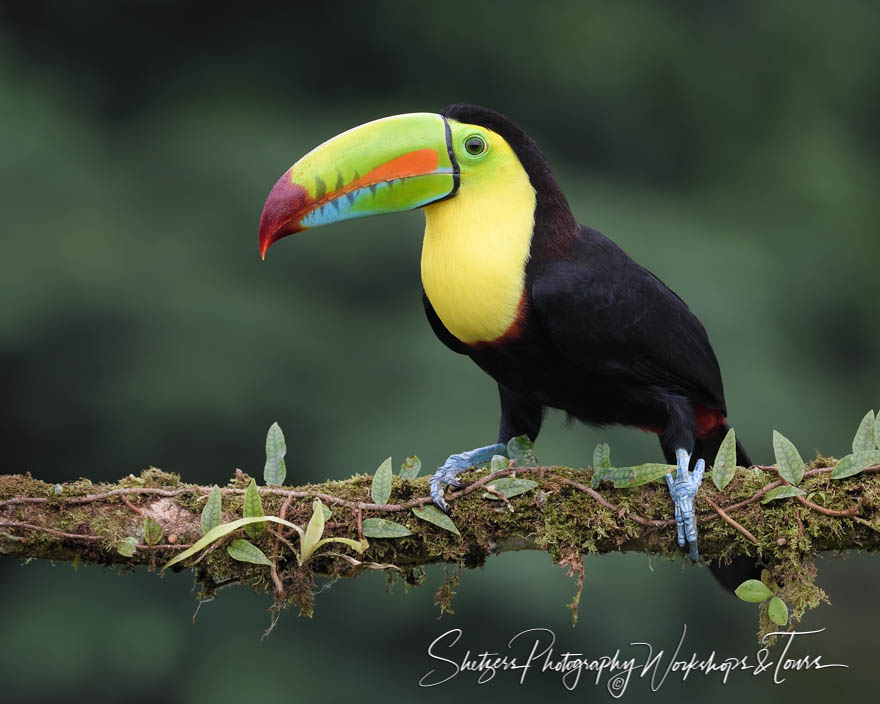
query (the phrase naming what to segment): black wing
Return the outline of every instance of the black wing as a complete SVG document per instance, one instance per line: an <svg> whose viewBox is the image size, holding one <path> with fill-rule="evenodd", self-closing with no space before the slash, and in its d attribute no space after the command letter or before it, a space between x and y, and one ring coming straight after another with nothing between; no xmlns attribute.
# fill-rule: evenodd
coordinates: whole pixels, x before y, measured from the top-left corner
<svg viewBox="0 0 880 704"><path fill-rule="evenodd" d="M726 412L720 370L705 329L683 301L650 272L639 265L610 240L597 231L582 226L570 255L539 266L531 287L531 297L534 314L558 350L574 364L593 374L617 377L634 384L660 388L684 396L694 402Z"/></svg>

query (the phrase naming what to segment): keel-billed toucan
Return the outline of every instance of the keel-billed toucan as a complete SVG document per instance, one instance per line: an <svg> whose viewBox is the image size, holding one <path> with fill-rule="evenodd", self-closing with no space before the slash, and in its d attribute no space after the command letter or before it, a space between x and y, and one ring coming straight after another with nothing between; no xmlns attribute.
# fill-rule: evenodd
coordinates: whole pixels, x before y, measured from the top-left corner
<svg viewBox="0 0 880 704"><path fill-rule="evenodd" d="M451 456L431 479L432 498L444 510L443 484L457 485L456 474L503 451L508 440L523 433L535 440L546 408L557 408L590 425L623 424L657 432L667 462L678 465L676 477L666 476L675 502L679 544L689 543L693 559L697 557L693 501L703 473L705 457L712 460L728 427L719 366L703 326L679 297L600 232L578 224L536 143L505 116L478 106L458 104L440 112L392 116L356 127L318 146L287 171L270 192L261 217L259 235L261 255L280 237L341 220L422 207L426 218L421 263L424 307L434 332L450 349L470 357L499 384L501 408L498 444ZM737 447L737 463L748 467L751 463L741 446Z"/></svg>

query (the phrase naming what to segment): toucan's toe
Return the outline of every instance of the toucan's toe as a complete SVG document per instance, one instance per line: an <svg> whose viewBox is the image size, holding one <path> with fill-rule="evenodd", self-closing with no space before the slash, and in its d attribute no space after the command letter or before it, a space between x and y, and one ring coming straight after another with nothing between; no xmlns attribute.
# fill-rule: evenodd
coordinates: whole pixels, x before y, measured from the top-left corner
<svg viewBox="0 0 880 704"><path fill-rule="evenodd" d="M705 468L705 461L701 458L696 462L693 474L688 471L691 455L685 449L678 449L676 453L677 463L677 471L674 479L669 472L665 476L668 488L675 505L675 518L678 544L683 548L687 542L691 559L697 561L699 557L697 541L697 530L694 503L695 497L701 483Z"/></svg>
<svg viewBox="0 0 880 704"><path fill-rule="evenodd" d="M469 468L481 464L488 463L494 455L499 455L507 456L506 444L494 444L488 446L450 455L441 467L436 470L429 482L431 498L435 505L448 514L449 508L444 497L444 485L459 488L464 485L457 479L457 475Z"/></svg>

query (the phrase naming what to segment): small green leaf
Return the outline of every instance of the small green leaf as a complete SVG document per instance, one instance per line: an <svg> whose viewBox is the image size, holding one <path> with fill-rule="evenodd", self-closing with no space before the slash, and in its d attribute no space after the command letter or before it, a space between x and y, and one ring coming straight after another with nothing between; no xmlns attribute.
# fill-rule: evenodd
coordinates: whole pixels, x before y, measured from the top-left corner
<svg viewBox="0 0 880 704"><path fill-rule="evenodd" d="M616 488L635 487L663 477L666 473L675 472L677 468L675 466L656 463L647 463L639 466L614 468L595 470L592 479L592 484L594 488L602 481L613 481Z"/></svg>
<svg viewBox="0 0 880 704"><path fill-rule="evenodd" d="M826 500L826 495L824 491L813 491L808 494L806 498L811 501L815 498L819 500L823 505Z"/></svg>
<svg viewBox="0 0 880 704"><path fill-rule="evenodd" d="M286 476L286 467L284 459L287 450L285 438L281 429L276 421L270 427L267 434L266 443L266 461L264 469L264 480L266 484L282 485Z"/></svg>
<svg viewBox="0 0 880 704"><path fill-rule="evenodd" d="M850 454L840 459L835 466L831 475L832 479L839 479L855 475L867 468L880 463L880 450L873 450Z"/></svg>
<svg viewBox="0 0 880 704"><path fill-rule="evenodd" d="M273 564L259 548L246 540L242 539L237 539L228 544L227 551L229 556L238 561L261 565L273 566Z"/></svg>
<svg viewBox="0 0 880 704"><path fill-rule="evenodd" d="M538 482L532 480L509 477L503 477L493 481L490 485L493 489L508 499L521 494L525 493L538 486ZM499 497L488 494L485 498L500 500Z"/></svg>
<svg viewBox="0 0 880 704"><path fill-rule="evenodd" d="M301 540L301 559L304 564L309 559L316 548L323 535L324 527L324 521L323 504L317 497L313 502L313 513L307 526L304 535Z"/></svg>
<svg viewBox="0 0 880 704"><path fill-rule="evenodd" d="M600 443L595 446L593 457L593 469L609 469L612 467L610 459L610 447L608 443Z"/></svg>
<svg viewBox="0 0 880 704"><path fill-rule="evenodd" d="M786 604L777 596L773 596L770 601L768 607L768 616L772 622L780 626L786 625L788 618L788 610Z"/></svg>
<svg viewBox="0 0 880 704"><path fill-rule="evenodd" d="M606 468L594 468L594 470L591 482L593 488L597 488L602 481L610 481L614 482L621 481L625 482L632 478L632 474L628 468L618 468L608 467Z"/></svg>
<svg viewBox="0 0 880 704"><path fill-rule="evenodd" d="M421 462L418 456L412 455L406 458L401 467L399 475L402 479L414 479L418 477L421 469Z"/></svg>
<svg viewBox="0 0 880 704"><path fill-rule="evenodd" d="M136 537L129 536L117 544L116 549L119 554L129 558L133 556L138 541Z"/></svg>
<svg viewBox="0 0 880 704"><path fill-rule="evenodd" d="M508 456L515 461L518 466L538 466L538 460L533 449L533 443L526 434L512 438L507 444Z"/></svg>
<svg viewBox="0 0 880 704"><path fill-rule="evenodd" d="M734 429L732 427L726 435L722 442L716 455L712 471L712 481L719 490L723 490L730 482L734 476L736 468L736 442Z"/></svg>
<svg viewBox="0 0 880 704"><path fill-rule="evenodd" d="M379 518L368 518L363 521L363 535L367 537L376 538L387 538L404 537L413 533L405 526L390 520Z"/></svg>
<svg viewBox="0 0 880 704"><path fill-rule="evenodd" d="M390 456L379 466L374 475L371 488L371 496L375 504L387 504L391 493L392 465L392 460Z"/></svg>
<svg viewBox="0 0 880 704"><path fill-rule="evenodd" d="M621 479L615 481L615 488L625 488L639 486L664 477L668 473L677 471L677 467L669 465L657 463L647 463L632 467L620 468L629 472L629 477Z"/></svg>
<svg viewBox="0 0 880 704"><path fill-rule="evenodd" d="M775 582L770 571L764 568L761 572L761 579L760 581L772 591L777 591L779 588Z"/></svg>
<svg viewBox="0 0 880 704"><path fill-rule="evenodd" d="M413 514L419 518L438 526L459 536L460 532L454 524L451 518L434 505L430 504L421 509L415 508L412 509Z"/></svg>
<svg viewBox="0 0 880 704"><path fill-rule="evenodd" d="M510 459L502 455L493 455L491 459L490 465L490 469L492 472L504 470L509 468Z"/></svg>
<svg viewBox="0 0 880 704"><path fill-rule="evenodd" d="M875 435L875 419L873 410L869 410L867 414L864 416L854 437L852 445L853 453L856 453L874 450L877 446Z"/></svg>
<svg viewBox="0 0 880 704"><path fill-rule="evenodd" d="M260 517L264 516L264 512L258 490L254 479L252 479L246 490L244 495L243 510L243 517L246 518ZM252 539L256 539L261 533L264 527L262 523L249 524L246 528L246 532Z"/></svg>
<svg viewBox="0 0 880 704"><path fill-rule="evenodd" d="M144 527L143 525L145 541L149 545L154 545L159 543L163 536L163 530L161 525L149 516L144 516Z"/></svg>
<svg viewBox="0 0 880 704"><path fill-rule="evenodd" d="M798 487L787 485L783 485L771 490L761 499L761 503L765 504L771 501L779 499L787 498L798 495L803 495L805 492Z"/></svg>
<svg viewBox="0 0 880 704"><path fill-rule="evenodd" d="M222 499L220 489L215 485L211 491L201 513L201 530L203 535L207 534L212 529L221 524L222 520Z"/></svg>
<svg viewBox="0 0 880 704"><path fill-rule="evenodd" d="M741 599L748 602L757 603L761 602L772 596L771 590L760 581L755 579L750 579L745 581L736 588L735 595Z"/></svg>
<svg viewBox="0 0 880 704"><path fill-rule="evenodd" d="M163 570L192 556L221 538L238 529L256 523L273 522L296 530L301 538L304 534L303 529L290 522L275 516L265 516L261 518L255 517L243 518L216 526L190 547L177 555L163 566Z"/></svg>
<svg viewBox="0 0 880 704"><path fill-rule="evenodd" d="M360 553L361 553L369 547L368 541L359 542L353 539L338 537L329 537L321 539L315 546L315 551L324 545L334 542L344 544Z"/></svg>
<svg viewBox="0 0 880 704"><path fill-rule="evenodd" d="M332 511L326 506L322 504L322 509L323 517L325 522L329 520L332 515Z"/></svg>
<svg viewBox="0 0 880 704"><path fill-rule="evenodd" d="M805 464L794 444L777 431L773 430L773 444L777 468L782 477L792 484L797 484L803 479Z"/></svg>

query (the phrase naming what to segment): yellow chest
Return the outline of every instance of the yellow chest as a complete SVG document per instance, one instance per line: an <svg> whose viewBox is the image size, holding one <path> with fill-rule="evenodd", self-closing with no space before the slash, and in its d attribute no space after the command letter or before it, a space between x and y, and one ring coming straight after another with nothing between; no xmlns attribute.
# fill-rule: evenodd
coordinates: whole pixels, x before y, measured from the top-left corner
<svg viewBox="0 0 880 704"><path fill-rule="evenodd" d="M463 343L491 342L503 336L516 320L524 285L525 273L534 225L535 193L525 173L519 169L507 174L495 174L491 180L461 188L456 197L425 207L426 224L421 261L421 276L426 295L444 326Z"/></svg>

